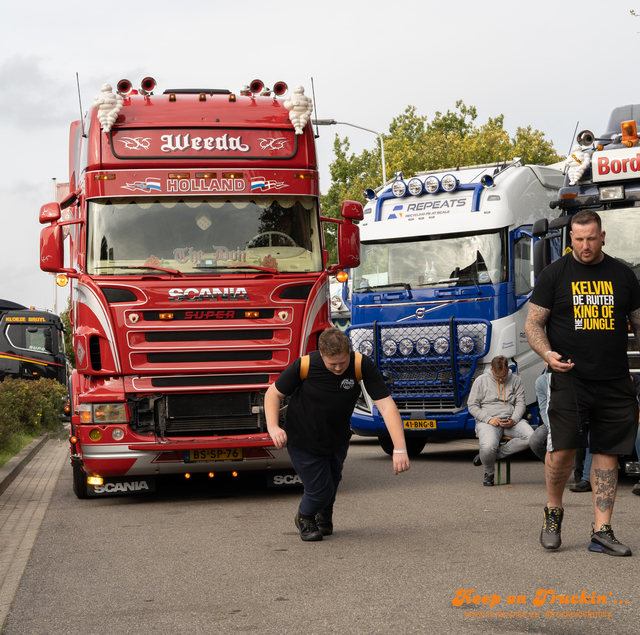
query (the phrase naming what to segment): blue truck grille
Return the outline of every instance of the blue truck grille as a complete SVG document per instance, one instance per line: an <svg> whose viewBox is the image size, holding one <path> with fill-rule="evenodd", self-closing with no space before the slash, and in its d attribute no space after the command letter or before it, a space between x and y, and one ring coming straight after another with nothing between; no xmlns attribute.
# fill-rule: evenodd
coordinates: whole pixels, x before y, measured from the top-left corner
<svg viewBox="0 0 640 635"><path fill-rule="evenodd" d="M353 349L368 356L375 362L385 379L393 397L401 399L451 399L458 408L470 389L471 381L477 366L478 359L486 355L490 344L491 324L485 320L452 319L414 323L377 322L352 326L346 330Z"/></svg>

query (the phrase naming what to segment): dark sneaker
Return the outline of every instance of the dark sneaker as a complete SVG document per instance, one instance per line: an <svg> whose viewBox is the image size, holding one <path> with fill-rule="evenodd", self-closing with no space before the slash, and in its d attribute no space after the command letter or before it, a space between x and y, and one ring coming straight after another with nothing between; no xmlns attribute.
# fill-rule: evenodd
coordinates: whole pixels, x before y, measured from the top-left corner
<svg viewBox="0 0 640 635"><path fill-rule="evenodd" d="M635 484L633 488L632 489L632 494L639 495L640 497L640 482L636 484Z"/></svg>
<svg viewBox="0 0 640 635"><path fill-rule="evenodd" d="M317 526L315 518L302 516L298 511L295 518L295 524L299 531L301 539L304 541L320 541L323 539L323 535Z"/></svg>
<svg viewBox="0 0 640 635"><path fill-rule="evenodd" d="M592 487L589 481L584 480L580 480L578 483L573 484L569 487L570 491L575 492L592 492Z"/></svg>
<svg viewBox="0 0 640 635"><path fill-rule="evenodd" d="M479 454L478 454L474 457L473 461L473 465L477 467L482 465L482 462Z"/></svg>
<svg viewBox="0 0 640 635"><path fill-rule="evenodd" d="M563 517L563 509L556 507L549 508L544 507L544 521L540 537L540 544L546 549L556 549L560 547L561 543L561 525Z"/></svg>
<svg viewBox="0 0 640 635"><path fill-rule="evenodd" d="M591 542L588 547L590 551L602 553L613 556L632 556L630 548L618 541L614 535L610 524L602 524L599 532L594 532L592 527Z"/></svg>
<svg viewBox="0 0 640 635"><path fill-rule="evenodd" d="M492 474L488 475L486 474L484 475L483 484L485 486L494 486L494 475Z"/></svg>
<svg viewBox="0 0 640 635"><path fill-rule="evenodd" d="M316 521L318 528L321 532L323 536L332 535L333 531L332 511L324 511L316 513Z"/></svg>

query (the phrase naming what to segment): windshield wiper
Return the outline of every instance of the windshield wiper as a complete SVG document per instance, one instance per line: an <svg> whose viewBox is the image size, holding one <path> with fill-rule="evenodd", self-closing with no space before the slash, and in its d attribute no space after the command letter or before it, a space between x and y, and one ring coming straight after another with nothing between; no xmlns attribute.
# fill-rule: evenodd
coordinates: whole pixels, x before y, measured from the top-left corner
<svg viewBox="0 0 640 635"><path fill-rule="evenodd" d="M228 265L224 266L212 265L203 265L205 266L196 265L194 268L201 270L212 270L231 269L229 270L245 269L247 268L277 274L281 273L277 269L273 268L260 266L256 265L246 264L242 264L240 265L234 265L232 266Z"/></svg>
<svg viewBox="0 0 640 635"><path fill-rule="evenodd" d="M162 267L150 265L133 266L119 265L115 265L113 266L94 267L96 270L109 269L148 269L161 271L173 275L177 275L185 277L184 273L176 269Z"/></svg>
<svg viewBox="0 0 640 635"><path fill-rule="evenodd" d="M374 290L391 288L398 287L402 287L404 290L409 291L412 289L409 283L397 282L399 283L394 283L383 285L375 285L372 287L368 285L366 287L362 287L357 290L359 292L370 292Z"/></svg>

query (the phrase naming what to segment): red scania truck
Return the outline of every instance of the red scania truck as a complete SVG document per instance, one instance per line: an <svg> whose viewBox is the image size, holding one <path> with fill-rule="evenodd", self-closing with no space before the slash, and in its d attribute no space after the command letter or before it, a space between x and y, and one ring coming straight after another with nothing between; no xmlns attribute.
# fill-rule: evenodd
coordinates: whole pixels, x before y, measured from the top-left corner
<svg viewBox="0 0 640 635"><path fill-rule="evenodd" d="M359 263L359 232L353 221L362 219L362 205L347 201L342 205L342 220L321 217L316 149L310 121L311 103L299 86L285 99L286 85L279 81L271 92L257 79L238 93L217 89L170 89L155 95L155 80L146 77L137 91L128 80L119 81L116 93L105 83L89 115L71 124L69 194L61 203L48 203L41 208L41 269L71 278L73 338L77 368L72 375L71 459L74 491L79 498L121 492L154 490L156 476L170 474L199 475L262 470L274 477L291 466L286 451L277 451L266 431L263 403L264 391L295 358L317 348L317 336L329 325L328 275ZM323 233L323 222L337 223L339 264L329 266Z"/></svg>

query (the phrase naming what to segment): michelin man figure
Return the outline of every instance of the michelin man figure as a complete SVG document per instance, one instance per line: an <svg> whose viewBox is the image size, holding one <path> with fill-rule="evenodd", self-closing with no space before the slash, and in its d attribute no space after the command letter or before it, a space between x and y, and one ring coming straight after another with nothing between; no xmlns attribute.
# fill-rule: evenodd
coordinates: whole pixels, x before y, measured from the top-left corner
<svg viewBox="0 0 640 635"><path fill-rule="evenodd" d="M582 149L581 145L574 145L570 155L566 158L564 163L566 168L568 168L569 184L572 186L576 184L583 174L590 163L590 157Z"/></svg>
<svg viewBox="0 0 640 635"><path fill-rule="evenodd" d="M112 86L107 83L102 86L100 94L94 98L93 104L93 108L98 110L97 117L101 124L102 128L105 133L109 132L114 124L123 105L123 99L121 95L115 95L112 91Z"/></svg>
<svg viewBox="0 0 640 635"><path fill-rule="evenodd" d="M294 90L292 96L288 97L284 104L285 108L290 109L290 119L295 129L295 134L303 134L304 127L308 121L313 109L312 103L311 99L304 94L304 88L298 85Z"/></svg>

